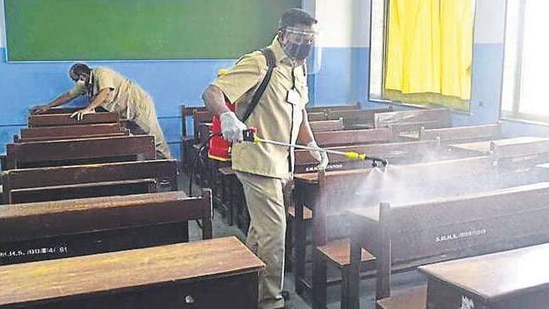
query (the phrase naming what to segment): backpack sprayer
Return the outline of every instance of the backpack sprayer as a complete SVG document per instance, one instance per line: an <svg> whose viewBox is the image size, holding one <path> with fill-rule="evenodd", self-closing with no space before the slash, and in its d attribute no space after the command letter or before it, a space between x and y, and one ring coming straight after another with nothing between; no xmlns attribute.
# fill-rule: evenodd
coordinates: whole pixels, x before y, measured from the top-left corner
<svg viewBox="0 0 549 309"><path fill-rule="evenodd" d="M282 146L308 150L319 151L341 155L351 160L372 160L372 167L377 167L380 162L384 168L388 165L388 161L385 159L374 157L367 156L364 154L352 151L345 151L345 152L328 149L312 147L301 145L287 143L263 139L257 136L257 132L256 128L252 127L248 129L243 131L243 140L246 141L256 143L265 143Z"/></svg>

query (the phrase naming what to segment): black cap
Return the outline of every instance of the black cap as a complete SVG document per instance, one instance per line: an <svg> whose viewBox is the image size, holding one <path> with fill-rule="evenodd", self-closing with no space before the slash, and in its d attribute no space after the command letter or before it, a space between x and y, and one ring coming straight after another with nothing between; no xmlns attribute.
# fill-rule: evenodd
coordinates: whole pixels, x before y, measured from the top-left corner
<svg viewBox="0 0 549 309"><path fill-rule="evenodd" d="M297 8L291 8L285 12L279 21L278 29L283 29L287 27L291 27L299 25L312 25L317 23L318 21L314 18L307 12L301 9Z"/></svg>

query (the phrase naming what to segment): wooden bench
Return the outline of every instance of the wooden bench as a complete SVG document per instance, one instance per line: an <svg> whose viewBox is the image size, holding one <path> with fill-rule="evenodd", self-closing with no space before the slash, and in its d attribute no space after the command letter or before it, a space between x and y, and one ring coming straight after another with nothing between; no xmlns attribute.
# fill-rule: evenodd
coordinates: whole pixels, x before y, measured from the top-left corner
<svg viewBox="0 0 549 309"><path fill-rule="evenodd" d="M466 142L500 139L502 137L501 130L501 123L495 124L480 125L466 126L462 126L445 128L429 129L422 127L420 129L418 139L421 140L438 140L442 143L459 142L457 141Z"/></svg>
<svg viewBox="0 0 549 309"><path fill-rule="evenodd" d="M313 133L325 131L340 131L344 129L344 125L343 120L342 118L338 118L340 119L332 120L310 121L309 123L311 129Z"/></svg>
<svg viewBox="0 0 549 309"><path fill-rule="evenodd" d="M429 129L434 128L438 128L451 127L451 112L447 109L423 109L419 110L412 110L388 112L375 114L375 128L391 128L396 135L400 134L402 132L418 131L422 126Z"/></svg>
<svg viewBox="0 0 549 309"><path fill-rule="evenodd" d="M549 244L534 246L452 261L438 263L419 267L420 271L428 277L427 290L425 294L430 308L461 308L465 307L494 309L499 308L519 309L526 308L546 308L549 301L549 273L547 269L547 260L549 256ZM422 309L428 308L425 305Z"/></svg>
<svg viewBox="0 0 549 309"><path fill-rule="evenodd" d="M47 110L44 112L40 113L40 115L47 114L71 114L84 108L84 106L80 106L78 107L57 107L51 108ZM109 112L102 107L98 107L94 110L97 112ZM29 114L32 113L33 109L31 109L33 108L29 109Z"/></svg>
<svg viewBox="0 0 549 309"><path fill-rule="evenodd" d="M309 186L304 187L304 183L296 184L296 188L307 194L296 194L296 234L296 274L301 276L295 279L302 289L308 288L308 283L305 268L305 229L304 220L300 218L299 210L307 205L314 210L313 223L313 245L318 248L317 255L312 257L318 261L313 262L313 288L314 298L322 302L326 290L325 268L327 263L341 269L344 275L350 264L341 262L348 253L335 248L344 248L328 240L348 236L351 229L337 218L342 209L356 205L357 201L371 205L388 200L395 203L418 203L426 199L440 198L539 181L535 174L525 177L517 177L514 171L505 172L494 166L493 158L486 156L395 166L390 165L384 173L373 170L360 170L325 172L319 172L318 185L315 178L308 178ZM338 226L337 230L333 230L333 226ZM315 281L315 275L321 277ZM332 232L328 233L330 225ZM343 301L346 295L342 295Z"/></svg>
<svg viewBox="0 0 549 309"><path fill-rule="evenodd" d="M396 138L392 131L386 128L381 128L379 129L368 129L352 130L330 131L318 132L314 133L317 144L321 147L338 146L342 146L354 144L382 143L387 142L395 142Z"/></svg>
<svg viewBox="0 0 549 309"><path fill-rule="evenodd" d="M190 243L170 245L49 261L0 267L0 308L201 308L226 308L255 309L258 305L258 284L259 272L264 269L264 264L256 257L235 237L227 237Z"/></svg>
<svg viewBox="0 0 549 309"><path fill-rule="evenodd" d="M105 190L95 190L83 195L89 198L94 191L104 196L120 194L121 190L115 186L129 184L133 181L145 179L151 179L156 190L148 190L152 192L160 190L160 184L163 180L171 191L176 191L178 187L177 180L177 160L148 160L146 161L120 162L84 165L19 169L4 171L2 175L4 205L21 202L55 200L66 198L79 198L78 192L72 192L79 188L85 188L82 184L89 184L88 189L98 186ZM105 182L112 182L110 190ZM50 190L59 196L52 194L45 194ZM80 185L75 188L69 186ZM35 199L29 200L33 195Z"/></svg>
<svg viewBox="0 0 549 309"><path fill-rule="evenodd" d="M392 164L399 164L425 162L452 158L452 154L447 153L446 149L441 147L437 141L419 141L417 142L401 142L373 144L359 144L344 146L326 147L326 149L342 152L356 152L361 154L365 154L369 157L374 157L386 159ZM356 160L350 159L340 154L328 153L329 163L326 170L335 170L358 169L369 168L373 163L368 160ZM295 150L295 174L316 172L317 161L311 156L307 150Z"/></svg>
<svg viewBox="0 0 549 309"><path fill-rule="evenodd" d="M313 268L312 273L313 303L316 303L315 308L324 308L326 300L326 286L330 283L326 274L327 265L333 265L342 272L343 286L348 285L348 274L350 265L348 236L353 233L346 219L342 215L345 209L366 205L376 205L382 201L389 200L396 203L413 202L467 192L482 190L478 183L494 186L499 186L497 181L488 182L497 176L490 157L478 157L396 166L389 166L385 172L375 169L370 169L328 172L324 171L318 172L318 186L313 194L305 201L300 200L300 205L296 204L296 208L302 208L303 203L313 209L314 214L312 224ZM310 284L305 271L305 228L301 227L300 232L296 232L296 274L301 275L295 280L305 288ZM373 257L364 253L364 269L372 268ZM347 290L343 287L341 299L343 308L347 303ZM469 184L473 180L478 182ZM299 197L303 200L307 197Z"/></svg>
<svg viewBox="0 0 549 309"><path fill-rule="evenodd" d="M194 127L193 121L192 117L195 110L198 111L207 111L207 108L204 106L198 106L188 107L185 105L180 105L181 125L181 136L182 140L181 147L181 155L180 159L182 166L182 171L188 171L189 165L191 161L190 154L191 148L195 141L195 130L191 136L190 132L189 127ZM191 121L190 125L188 122Z"/></svg>
<svg viewBox="0 0 549 309"><path fill-rule="evenodd" d="M12 143L7 145L6 169L11 169L18 168L63 165L72 165L84 162L87 163L100 163L117 161L140 160L150 160L155 159L155 150L154 137L149 135L132 136L89 138L33 142L23 143Z"/></svg>
<svg viewBox="0 0 549 309"><path fill-rule="evenodd" d="M549 138L533 138L529 139L525 138L515 142L511 140L496 140L490 141L490 151L492 154L498 161L500 165L516 168L519 167L530 167L540 163L545 163L549 162Z"/></svg>
<svg viewBox="0 0 549 309"><path fill-rule="evenodd" d="M54 140L75 138L79 138L111 136L117 136L129 135L129 131L127 129L123 128L117 123L110 123L106 124L76 125L66 126L44 127L22 128L20 137L14 138L14 142L27 142L31 141Z"/></svg>
<svg viewBox="0 0 549 309"><path fill-rule="evenodd" d="M187 113L191 111L193 134L188 136L186 125L184 128L184 134L182 138L182 154L181 158L183 167L186 172L189 172L191 165L194 161L196 157L196 152L194 146L200 143L201 139L205 141L208 136L210 131L213 114L208 110L205 107L193 108L187 111ZM202 125L206 123L210 124L210 126L205 127Z"/></svg>
<svg viewBox="0 0 549 309"><path fill-rule="evenodd" d="M82 255L121 250L179 242L188 241L187 222L191 220L202 220L204 238L212 238L212 210L211 191L205 188L201 197L188 197L182 192L178 191L67 200L18 204L0 206L0 242L1 246L0 264L9 264ZM48 249L43 252L42 248Z"/></svg>
<svg viewBox="0 0 549 309"><path fill-rule="evenodd" d="M375 114L388 112L392 112L393 110L392 106L388 106L390 107L367 109L353 110L329 110L327 113L327 119L343 119L344 127L346 129L373 129L375 126Z"/></svg>
<svg viewBox="0 0 549 309"><path fill-rule="evenodd" d="M349 308L358 308L360 256L362 247L376 257L376 299L390 297L390 278L394 265L398 265L401 269L412 269L420 265L468 256L481 254L542 243L549 241L549 227L545 222L549 212L549 206L546 202L549 197L549 183L537 183L522 186L498 189L452 197L416 202L390 204L381 202L379 207L364 207L348 210L348 220L352 221L351 264L349 283Z"/></svg>
<svg viewBox="0 0 549 309"><path fill-rule="evenodd" d="M324 111L310 112L308 110L307 114L309 122L318 121L328 120L327 117L326 113Z"/></svg>
<svg viewBox="0 0 549 309"><path fill-rule="evenodd" d="M78 184L64 185L56 185L40 187L13 189L9 192L11 203L24 203L61 200L104 196L125 195L144 193L149 193L158 192L158 183L156 179L152 178L137 179L97 182L90 182Z"/></svg>
<svg viewBox="0 0 549 309"><path fill-rule="evenodd" d="M40 113L40 115L47 114L71 114L85 107L54 107L56 108L51 108L47 110L44 112ZM29 115L32 111L32 109L29 109Z"/></svg>
<svg viewBox="0 0 549 309"><path fill-rule="evenodd" d="M50 114L32 115L28 117L27 121L27 125L30 127L57 126L78 125L94 124L105 123L119 123L119 117L118 113L114 112L99 112L95 113L91 113L84 116L82 120L78 120L74 117L70 118L71 114Z"/></svg>
<svg viewBox="0 0 549 309"><path fill-rule="evenodd" d="M360 102L356 102L356 103L348 105L337 105L317 106L307 106L306 108L307 112L323 112L325 113L333 111L348 110L359 110L361 109Z"/></svg>
<svg viewBox="0 0 549 309"><path fill-rule="evenodd" d="M549 161L549 138L544 137L524 136L516 137L504 138L496 140L479 141L451 144L448 145L449 150L456 153L461 153L465 155L491 155L495 157L499 164L513 167L514 168L521 166L525 167L532 166L538 163L544 163Z"/></svg>

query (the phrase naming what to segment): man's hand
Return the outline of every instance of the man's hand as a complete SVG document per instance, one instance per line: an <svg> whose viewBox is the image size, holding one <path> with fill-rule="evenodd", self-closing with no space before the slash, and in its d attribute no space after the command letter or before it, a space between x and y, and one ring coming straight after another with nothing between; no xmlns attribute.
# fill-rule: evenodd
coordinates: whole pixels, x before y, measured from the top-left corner
<svg viewBox="0 0 549 309"><path fill-rule="evenodd" d="M320 163L316 166L318 170L325 170L329 162L328 154L320 149L315 141L312 141L307 144L307 147L319 149L317 150L309 150L310 155L318 161Z"/></svg>
<svg viewBox="0 0 549 309"><path fill-rule="evenodd" d="M70 117L72 118L76 117L76 120L79 121L83 119L86 114L94 113L94 110L90 110L86 108L81 110L80 110L73 113Z"/></svg>
<svg viewBox="0 0 549 309"><path fill-rule="evenodd" d="M50 106L46 104L47 105L40 105L31 107L31 114L34 115L40 114L45 112L52 108Z"/></svg>
<svg viewBox="0 0 549 309"><path fill-rule="evenodd" d="M239 120L233 112L229 111L230 112L225 112L219 115L221 123L221 129L223 137L226 140L233 143L241 142L243 139L243 131L247 129L246 125Z"/></svg>

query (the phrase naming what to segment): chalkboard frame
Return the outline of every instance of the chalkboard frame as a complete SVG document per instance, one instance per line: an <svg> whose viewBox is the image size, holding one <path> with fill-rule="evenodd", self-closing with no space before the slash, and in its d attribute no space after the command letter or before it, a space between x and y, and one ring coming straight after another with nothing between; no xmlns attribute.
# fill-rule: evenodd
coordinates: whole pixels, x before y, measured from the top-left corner
<svg viewBox="0 0 549 309"><path fill-rule="evenodd" d="M301 0L85 0L4 0L7 62L30 61L51 61L168 60L191 59L234 59L245 53L262 47L270 43L275 33L277 22L283 12L289 8L301 6Z"/></svg>

